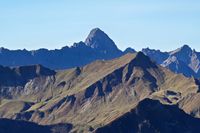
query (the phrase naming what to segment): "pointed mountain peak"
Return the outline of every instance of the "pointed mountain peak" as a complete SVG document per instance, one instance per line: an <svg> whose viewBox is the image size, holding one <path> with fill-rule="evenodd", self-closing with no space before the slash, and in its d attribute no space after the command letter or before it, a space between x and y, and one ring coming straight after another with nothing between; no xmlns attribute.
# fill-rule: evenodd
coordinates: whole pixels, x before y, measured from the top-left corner
<svg viewBox="0 0 200 133"><path fill-rule="evenodd" d="M154 62L153 63L151 59L142 52L137 52L139 53L136 53L134 58L133 59L130 63L131 64L133 64L137 66L144 67L142 68L156 67L156 64Z"/></svg>
<svg viewBox="0 0 200 133"><path fill-rule="evenodd" d="M96 28L92 29L85 41L85 44L90 47L101 51L104 52L109 52L118 51L118 49L113 40L110 38L109 37L107 34L100 29L99 28Z"/></svg>
<svg viewBox="0 0 200 133"><path fill-rule="evenodd" d="M184 48L190 48L189 45L185 44L181 47Z"/></svg>
<svg viewBox="0 0 200 133"><path fill-rule="evenodd" d="M189 51L192 51L191 47L189 47L189 46L185 44L186 45L184 45L180 48L183 50Z"/></svg>
<svg viewBox="0 0 200 133"><path fill-rule="evenodd" d="M125 54L130 53L136 53L136 52L133 48L129 47L125 49L124 52Z"/></svg>
<svg viewBox="0 0 200 133"><path fill-rule="evenodd" d="M143 52L140 51L136 54L136 58L148 58Z"/></svg>
<svg viewBox="0 0 200 133"><path fill-rule="evenodd" d="M91 30L90 33L91 34L106 34L99 28L95 28Z"/></svg>
<svg viewBox="0 0 200 133"><path fill-rule="evenodd" d="M193 50L187 45L183 45L183 46L171 52L170 51L170 55L178 54L182 54L186 55L191 54Z"/></svg>
<svg viewBox="0 0 200 133"><path fill-rule="evenodd" d="M177 52L192 52L191 46L190 48L189 46L185 44L186 45L184 45L176 50L174 51Z"/></svg>
<svg viewBox="0 0 200 133"><path fill-rule="evenodd" d="M146 62L151 62L150 58L143 53L143 52L140 51L136 54L135 59L140 60L145 63Z"/></svg>

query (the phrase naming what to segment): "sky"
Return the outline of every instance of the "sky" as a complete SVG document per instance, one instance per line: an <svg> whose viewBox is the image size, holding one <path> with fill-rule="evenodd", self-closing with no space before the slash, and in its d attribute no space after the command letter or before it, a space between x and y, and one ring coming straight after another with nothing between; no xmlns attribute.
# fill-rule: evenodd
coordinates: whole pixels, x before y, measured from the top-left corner
<svg viewBox="0 0 200 133"><path fill-rule="evenodd" d="M11 49L24 49L32 50L41 48L58 49L66 45L71 46L75 42L84 41L91 29L98 27L110 36L119 48L123 50L128 47L131 47L137 50L140 50L147 47L155 49L160 49L163 51L169 51L178 48L185 44L189 45L193 48L200 51L200 0L0 0L0 47L3 47Z"/></svg>

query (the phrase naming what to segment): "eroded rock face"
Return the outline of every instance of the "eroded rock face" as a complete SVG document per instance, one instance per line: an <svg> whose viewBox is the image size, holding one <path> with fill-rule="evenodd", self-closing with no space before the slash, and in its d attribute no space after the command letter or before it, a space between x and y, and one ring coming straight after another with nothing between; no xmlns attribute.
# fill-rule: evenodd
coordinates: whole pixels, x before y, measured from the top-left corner
<svg viewBox="0 0 200 133"><path fill-rule="evenodd" d="M33 95L40 92L46 85L46 87L50 85L52 81L51 79L55 76L56 72L40 65L34 65L30 66L24 66L12 68L6 67L1 66L0 74L1 72L0 79L0 94L1 98L12 99L16 99L20 97L20 96L29 98L28 97L28 96Z"/></svg>
<svg viewBox="0 0 200 133"><path fill-rule="evenodd" d="M0 66L0 74L1 72L0 79L0 85L3 86L23 86L30 80L40 76L51 76L56 74L56 72L47 68L46 68L41 65L33 65L29 66L24 66L12 68Z"/></svg>

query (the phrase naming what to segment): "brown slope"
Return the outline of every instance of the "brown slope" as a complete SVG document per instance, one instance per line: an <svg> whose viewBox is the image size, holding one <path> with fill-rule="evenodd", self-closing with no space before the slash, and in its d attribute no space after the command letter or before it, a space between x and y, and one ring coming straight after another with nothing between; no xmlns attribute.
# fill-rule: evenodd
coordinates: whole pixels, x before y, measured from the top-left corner
<svg viewBox="0 0 200 133"><path fill-rule="evenodd" d="M184 110L184 111L192 116L199 118L200 118L200 93L195 93L188 95L189 96L183 98L178 104L180 108Z"/></svg>
<svg viewBox="0 0 200 133"><path fill-rule="evenodd" d="M105 77L101 78L100 76L98 80L94 78L89 78L90 82L85 82L85 80L79 84L88 83L90 83L85 85L87 87L82 87L80 91L76 91L76 94L71 95L71 97L75 97L76 99L76 103L71 102L75 105L75 109L73 110L78 110L77 114L81 109L82 114L76 115L77 119L69 115L70 116L62 119L66 119L74 121L78 121L82 123L82 124L85 123L86 119L87 119L86 115L92 116L92 114L94 118L99 115L103 115L96 120L98 124L100 121L104 121L106 117L102 111L104 112L104 108L101 110L97 109L100 107L105 106L105 113L110 113L110 112L116 115L119 115L122 111L120 110L125 110L129 106L120 109L120 106L126 103L129 105L129 103L133 103L130 106L134 104L140 97L134 97L132 98L134 91L130 91L131 87L128 87L131 81L129 71L132 71L132 65L138 65L137 62L137 58L141 58L139 54L134 58L130 58L132 59L127 65L125 62L125 65L116 69L115 68L113 72L107 74ZM138 93L143 93L144 96L147 95L152 91L149 91L148 92L148 87L147 87L143 86L142 82L142 78L140 82L138 80L138 88L142 87L147 88L146 90L142 91L138 89ZM65 115L68 115L71 110L66 110L66 106L62 107L61 105L58 112L56 109L55 113L62 114L61 116L65 114L62 113L68 113ZM44 110L49 108L56 107L50 101L47 105L42 108L42 110ZM109 68L108 70L104 69L102 69L101 68L102 72L101 74L94 72L99 75L104 75L104 72L109 72L110 67ZM109 108L109 104L113 105L113 107ZM147 85L150 89L150 85L147 82ZM153 91L154 86L152 84L152 89ZM87 65L86 69L90 68ZM59 100L59 102L64 100L63 99ZM94 67L98 69L95 70L99 70L98 67ZM58 102L55 102L56 106ZM142 99L143 96L141 95L140 95ZM112 66L110 64L107 66ZM120 64L122 64L121 62L120 60ZM97 77L98 79L98 76L93 76ZM83 117L82 115L84 115L84 119ZM86 121L90 121L89 119ZM149 81L148 77L147 78Z"/></svg>
<svg viewBox="0 0 200 133"><path fill-rule="evenodd" d="M175 74L165 68L156 65L146 56L140 52L136 54L128 54L120 58L109 61L97 61L86 66L58 72L53 76L35 78L25 85L24 90L28 90L28 94L19 96L18 99L22 99L26 101L33 101L35 104L25 111L13 114L12 118L19 119L23 119L36 122L42 124L48 124L68 122L76 126L76 128L88 129L89 127L96 128L107 124L119 117L136 106L138 102L145 98L150 97L154 99L158 99L167 104L174 104L184 97L192 93L196 93L198 89L194 79L186 78L182 75Z"/></svg>
<svg viewBox="0 0 200 133"><path fill-rule="evenodd" d="M76 90L77 86L86 86L91 84L107 74L107 73L111 73L114 70L126 64L131 60L134 55L128 55L124 57L126 58L121 58L111 61L106 62L104 61L98 61L83 68L77 68L64 71L60 71L54 76L39 76L29 81L23 86L18 86L14 87L10 86L2 87L1 90L5 90L8 92L2 91L5 93L2 93L4 96L9 94L9 99L18 100L28 101L35 102L35 103L28 111L36 110L42 106L47 103L46 100L51 99L55 97L59 97L57 101L56 99L54 105L55 103L56 106L59 100L64 101L61 99L66 99L64 97L72 92L73 93L77 92L80 90ZM19 113L21 112L17 110L16 109L14 115L12 112L13 108L10 108L10 110L6 116L10 116L11 118L15 117L15 113ZM8 100L4 100L7 105L12 105L13 101ZM14 70L21 70L22 72L21 67L19 68L14 68ZM4 105L3 107L2 105L2 110L6 110ZM96 79L92 77L97 77L97 79ZM86 80L85 79L90 79L88 80L90 81ZM19 91L20 89L20 93L18 93ZM63 96L59 96L60 94ZM52 99L51 102L54 101Z"/></svg>
<svg viewBox="0 0 200 133"><path fill-rule="evenodd" d="M68 122L79 125L86 125L90 126L95 127L108 123L126 112L132 108L141 100L147 97L158 98L164 102L173 104L180 100L181 98L189 93L197 92L198 88L193 79L188 79L181 75L174 74L166 69L156 65L147 57L142 54L141 52L136 55L132 55L130 54L115 60L109 61L110 62L99 61L81 68L74 69L63 72L58 72L55 78L56 79L55 84L59 83L59 78L62 79L62 82L66 82L67 85L70 80L70 87L68 88L64 87L60 89L62 93L56 97L46 102L42 106L38 106L37 110L43 112L50 117L39 118L34 115L30 120L42 123L42 124L51 123ZM161 96L162 92L167 92L167 90L182 95L173 101L169 98L171 95L167 93ZM66 76L67 80L64 80ZM168 100L164 100L167 98Z"/></svg>

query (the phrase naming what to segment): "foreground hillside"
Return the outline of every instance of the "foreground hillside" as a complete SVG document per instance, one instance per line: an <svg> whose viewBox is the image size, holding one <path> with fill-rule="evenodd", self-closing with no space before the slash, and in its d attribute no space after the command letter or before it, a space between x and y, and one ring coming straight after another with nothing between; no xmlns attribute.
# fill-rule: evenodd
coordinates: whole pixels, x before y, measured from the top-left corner
<svg viewBox="0 0 200 133"><path fill-rule="evenodd" d="M194 94L197 98L199 94L199 87L198 80L191 78L187 78L179 74L175 74L169 70L154 63L149 57L145 56L141 51L136 54L127 54L119 58L107 61L96 61L83 67L78 67L66 70L54 71L40 65L20 67L16 68L1 67L0 72L4 74L0 81L1 86L0 91L1 102L0 107L0 117L16 120L22 120L36 123L40 125L53 125L61 123L69 123L73 125L71 132L114 132L117 126L119 132L130 132L134 131L141 132L151 131L166 132L194 132L200 125L198 118L199 114L196 110L200 107L199 104L191 104L196 101L193 96ZM156 120L161 119L159 123ZM168 124L170 126L162 126Z"/></svg>
<svg viewBox="0 0 200 133"><path fill-rule="evenodd" d="M146 99L142 101L136 106L136 107L129 112L123 115L107 125L96 130L95 133L132 133L136 132L145 133L153 133L157 132L166 133L173 133L198 132L200 129L200 119L197 119L190 116L185 113L176 106L172 105L164 105L159 102L160 101L155 101L150 99Z"/></svg>

